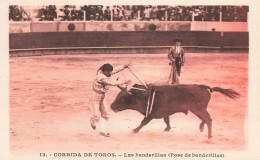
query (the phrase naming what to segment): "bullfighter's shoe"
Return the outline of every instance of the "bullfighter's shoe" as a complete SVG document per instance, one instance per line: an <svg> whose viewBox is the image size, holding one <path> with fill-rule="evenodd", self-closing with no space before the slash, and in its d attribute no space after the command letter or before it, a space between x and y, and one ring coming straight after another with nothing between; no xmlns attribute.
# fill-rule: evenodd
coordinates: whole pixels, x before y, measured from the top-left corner
<svg viewBox="0 0 260 160"><path fill-rule="evenodd" d="M96 126L94 120L92 119L90 119L90 124L92 128L92 129L96 130Z"/></svg>
<svg viewBox="0 0 260 160"><path fill-rule="evenodd" d="M105 137L110 137L110 134L108 133L100 132L99 134Z"/></svg>

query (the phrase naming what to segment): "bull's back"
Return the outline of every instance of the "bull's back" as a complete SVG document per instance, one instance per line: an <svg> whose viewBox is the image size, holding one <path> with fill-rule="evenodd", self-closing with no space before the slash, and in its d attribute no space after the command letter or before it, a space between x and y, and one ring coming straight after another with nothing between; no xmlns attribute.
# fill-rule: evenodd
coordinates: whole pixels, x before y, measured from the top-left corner
<svg viewBox="0 0 260 160"><path fill-rule="evenodd" d="M197 85L193 84L195 85L172 85L154 86L156 90L156 95L154 101L153 111L152 113L154 114L155 118L161 118L168 115L168 116L174 113L178 112L182 112L187 113L188 110L199 110L207 107L207 105L210 99L210 94L209 90L201 85Z"/></svg>

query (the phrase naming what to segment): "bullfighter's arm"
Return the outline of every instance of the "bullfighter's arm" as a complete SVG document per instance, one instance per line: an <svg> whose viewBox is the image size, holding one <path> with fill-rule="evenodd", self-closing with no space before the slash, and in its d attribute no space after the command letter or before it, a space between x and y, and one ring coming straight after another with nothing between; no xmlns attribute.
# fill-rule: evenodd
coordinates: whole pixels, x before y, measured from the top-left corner
<svg viewBox="0 0 260 160"><path fill-rule="evenodd" d="M125 20L126 20L125 12L126 11L122 10L122 13Z"/></svg>
<svg viewBox="0 0 260 160"><path fill-rule="evenodd" d="M99 82L107 85L114 86L122 84L120 81L113 80L108 77L101 75L98 77L98 80Z"/></svg>
<svg viewBox="0 0 260 160"><path fill-rule="evenodd" d="M112 80L108 77L103 74L102 71L99 71L97 74L96 80L98 80L96 81L102 84L110 85L115 86L121 83L117 82L119 81Z"/></svg>
<svg viewBox="0 0 260 160"><path fill-rule="evenodd" d="M123 82L117 80L117 81L112 80L108 78L103 78L105 79L101 79L100 82L111 86L119 86L125 84L129 84L131 81L130 80Z"/></svg>
<svg viewBox="0 0 260 160"><path fill-rule="evenodd" d="M173 48L171 47L168 53L168 57L170 61L175 61L175 60L172 55L171 53L172 53Z"/></svg>
<svg viewBox="0 0 260 160"><path fill-rule="evenodd" d="M124 70L124 66L119 66L117 67L113 70L111 74L115 74L123 70Z"/></svg>
<svg viewBox="0 0 260 160"><path fill-rule="evenodd" d="M113 86L119 85L122 84L118 81L115 81L108 79L102 79L99 81L105 84Z"/></svg>
<svg viewBox="0 0 260 160"><path fill-rule="evenodd" d="M130 82L131 81L122 82L117 80L113 80L108 77L107 77L101 73L100 72L97 76L97 81L104 84L112 86L115 86L125 84Z"/></svg>
<svg viewBox="0 0 260 160"><path fill-rule="evenodd" d="M126 64L128 65L120 66L116 67L112 72L111 74L115 74L119 72L124 70L125 68L129 67L130 64Z"/></svg>

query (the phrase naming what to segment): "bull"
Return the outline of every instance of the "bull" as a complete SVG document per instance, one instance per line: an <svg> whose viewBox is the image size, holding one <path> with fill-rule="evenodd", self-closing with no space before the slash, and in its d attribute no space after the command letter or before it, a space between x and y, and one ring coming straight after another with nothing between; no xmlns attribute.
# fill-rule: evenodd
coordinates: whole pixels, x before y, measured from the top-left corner
<svg viewBox="0 0 260 160"><path fill-rule="evenodd" d="M218 87L211 88L211 87L204 85L191 84L185 85L149 85L147 91L145 90L145 86L135 84L132 89L128 91L120 87L121 90L114 101L110 106L113 111L117 112L122 111L128 109L135 110L139 112L144 115L146 115L139 126L132 131L137 134L141 128L147 124L153 119L159 119L163 118L166 125L165 131L169 131L171 129L169 116L176 113L181 112L185 113L187 115L189 111L196 115L202 122L200 123L199 128L202 133L204 129L205 122L208 129L208 139L211 139L212 135L212 120L207 110L207 107L211 97L211 93L218 92L230 98L234 99L238 97L239 93L231 89L225 89ZM152 109L149 115L147 117L147 106L150 95L150 90L154 90L156 94L154 96Z"/></svg>

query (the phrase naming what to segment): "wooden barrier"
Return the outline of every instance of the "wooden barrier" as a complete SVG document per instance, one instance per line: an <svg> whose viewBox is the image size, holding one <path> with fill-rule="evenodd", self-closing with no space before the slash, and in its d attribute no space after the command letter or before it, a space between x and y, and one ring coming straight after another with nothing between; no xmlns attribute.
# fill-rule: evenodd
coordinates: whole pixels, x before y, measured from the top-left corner
<svg viewBox="0 0 260 160"><path fill-rule="evenodd" d="M203 32L199 31L189 32L155 31L145 31L133 32L129 31L125 32L114 32L111 31L107 32L53 32L31 33L12 33L9 38L10 56L28 56L37 55L60 54L71 54L104 53L108 54L112 53L116 54L135 53L167 53L169 48L173 44L172 40L176 38L180 38L185 42L183 43L186 52L223 52L227 51L232 52L248 52L248 44L249 38L248 32Z"/></svg>
<svg viewBox="0 0 260 160"><path fill-rule="evenodd" d="M141 46L169 46L173 45L173 39L180 38L184 41L184 45L189 46L202 46L221 47L221 32L184 32L162 31L145 31L133 32L129 31L123 32L114 32L110 31L108 32L59 32L25 33L14 33L10 34L9 40L9 44L10 49L23 49L46 48L73 47L115 47L134 46L132 47Z"/></svg>

